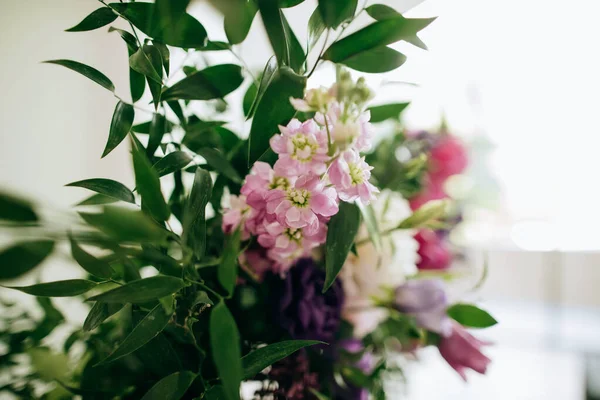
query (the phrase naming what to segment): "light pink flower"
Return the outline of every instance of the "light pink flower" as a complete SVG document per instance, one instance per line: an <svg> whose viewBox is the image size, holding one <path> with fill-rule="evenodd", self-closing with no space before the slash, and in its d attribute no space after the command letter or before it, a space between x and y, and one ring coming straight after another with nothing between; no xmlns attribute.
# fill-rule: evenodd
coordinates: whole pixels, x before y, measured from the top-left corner
<svg viewBox="0 0 600 400"><path fill-rule="evenodd" d="M241 194L246 196L248 205L259 211L264 210L266 205L265 198L268 192L273 189L278 189L285 190L295 181L295 177L284 177L276 175L272 167L268 164L264 162L256 161L246 178L241 190Z"/></svg>
<svg viewBox="0 0 600 400"><path fill-rule="evenodd" d="M262 249L254 249L252 250L248 250L242 253L238 258L239 263L241 267L257 277L261 281L266 272L272 270L273 266L273 262L269 260L266 256L266 252Z"/></svg>
<svg viewBox="0 0 600 400"><path fill-rule="evenodd" d="M270 214L275 214L277 221L286 228L307 228L303 231L308 235L315 235L319 230L320 222L319 217L329 217L338 213L337 195L335 189L330 187L326 188L317 175L304 175L297 180L294 185L285 190L278 189L274 189L269 192L266 197L266 211Z"/></svg>
<svg viewBox="0 0 600 400"><path fill-rule="evenodd" d="M335 185L339 198L343 201L349 202L360 199L363 204L368 204L375 199L375 194L379 193L379 190L369 182L372 168L365 161L363 156L362 159L356 150L345 150L332 164L328 173L330 181Z"/></svg>
<svg viewBox="0 0 600 400"><path fill-rule="evenodd" d="M289 228L282 225L277 221L269 223L264 222L264 232L258 236L258 241L264 248L273 248L285 253L293 253L299 248L303 249L307 251L313 249L326 241L326 224L319 224L319 229L314 233L310 234L302 228Z"/></svg>
<svg viewBox="0 0 600 400"><path fill-rule="evenodd" d="M242 239L245 240L249 238L250 234L249 230L246 227L246 223L248 219L255 215L253 211L247 204L245 195L238 196L232 195L230 200L231 204L229 208L223 211L222 227L223 233L230 234L234 231L242 224Z"/></svg>
<svg viewBox="0 0 600 400"><path fill-rule="evenodd" d="M359 115L349 115L342 118L342 106L337 102L331 102L326 117L321 113L317 113L314 118L317 123L324 127L326 123L330 131L330 135L333 141L348 147L353 147L360 152L368 151L372 146L372 138L374 131L373 125L369 122L371 116L369 111L365 111Z"/></svg>
<svg viewBox="0 0 600 400"><path fill-rule="evenodd" d="M281 134L273 136L270 141L271 149L280 156L274 167L275 173L280 176L291 177L295 177L310 173L321 175L325 173L327 168L326 163L329 159L328 152L327 134L311 119L303 123L294 118L286 127L280 126Z"/></svg>

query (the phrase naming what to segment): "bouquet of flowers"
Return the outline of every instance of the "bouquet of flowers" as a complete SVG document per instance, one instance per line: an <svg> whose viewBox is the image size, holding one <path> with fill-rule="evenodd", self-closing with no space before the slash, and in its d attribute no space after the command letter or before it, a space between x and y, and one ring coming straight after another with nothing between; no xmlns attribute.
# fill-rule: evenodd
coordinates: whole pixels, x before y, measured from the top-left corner
<svg viewBox="0 0 600 400"><path fill-rule="evenodd" d="M130 31L110 27L122 37L129 52L131 102L118 97L103 158L129 137L135 178L135 190L111 179L93 178L68 184L96 192L80 203L74 224L44 218L44 206L4 193L0 198L0 216L6 229L27 229L29 240L17 242L0 253L0 282L14 280L34 269L66 240L72 257L86 277L9 288L37 296L44 318L36 320L16 304L5 301L1 337L6 349L0 363L9 378L2 389L26 397L67 398L179 399L238 400L243 387L246 398L280 399L385 399L385 382L399 370L394 354L414 354L420 347L433 345L464 378L468 367L483 374L490 360L480 350L484 343L470 335L464 327L483 328L497 323L490 315L473 304L450 303L443 280L420 276L417 266L427 259L417 230L441 227L448 204L445 200L419 201L421 182L438 182L440 155L422 148L401 162L394 152L403 135L373 145L376 123L398 118L406 103L369 106L374 95L363 77L354 80L347 68L366 73L384 73L404 64L406 57L387 45L401 40L425 48L416 34L434 19L409 19L383 4L359 8L356 1L320 0L308 23L308 45L301 45L285 16L303 0L233 0L214 3L223 13L227 42L211 41L200 22L187 13L187 0L157 0L153 2L106 3L68 31L87 31L105 26L120 18L128 23ZM181 72L170 68L171 51L184 51L191 56L215 51L235 54L235 46L245 40L255 15L260 14L274 53L258 79L241 65L219 64L200 69L190 60L182 66L183 78L168 85ZM71 328L60 353L47 340L65 320L49 298L83 296L90 308L82 327ZM115 86L102 72L73 60L48 61L82 74L114 94ZM307 88L307 79L323 63L336 63L336 79L329 87ZM232 132L223 118L232 107L243 107L249 132ZM153 107L150 120L133 124L143 107L145 90ZM344 37L357 15L367 13L374 21ZM250 82L241 102L232 95L246 81ZM27 329L12 329L17 321L26 322ZM10 368L25 363L18 373ZM456 151L447 145L441 153ZM199 118L197 103L206 117Z"/></svg>

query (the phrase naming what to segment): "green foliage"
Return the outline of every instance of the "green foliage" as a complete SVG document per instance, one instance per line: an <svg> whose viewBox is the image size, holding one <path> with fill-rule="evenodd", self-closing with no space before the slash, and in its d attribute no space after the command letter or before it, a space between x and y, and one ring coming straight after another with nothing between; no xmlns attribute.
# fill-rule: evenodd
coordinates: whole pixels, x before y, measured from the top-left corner
<svg viewBox="0 0 600 400"><path fill-rule="evenodd" d="M319 0L318 5L319 12L326 27L335 29L345 21L351 19L354 15L358 4L358 0Z"/></svg>
<svg viewBox="0 0 600 400"><path fill-rule="evenodd" d="M183 224L183 232L182 236L185 243L189 245L198 259L202 259L204 255L206 246L206 230L205 209L211 197L212 191L212 181L209 173L201 168L198 168L195 173L195 177L191 193L186 205Z"/></svg>
<svg viewBox="0 0 600 400"><path fill-rule="evenodd" d="M183 397L183 396L196 377L196 374L189 371L183 371L174 373L162 379L153 386L142 398L142 400L178 400Z"/></svg>
<svg viewBox="0 0 600 400"><path fill-rule="evenodd" d="M0 280L7 280L16 278L30 271L38 265L51 254L54 249L55 242L50 240L38 240L34 241L21 242L13 245L3 250L0 254Z"/></svg>
<svg viewBox="0 0 600 400"><path fill-rule="evenodd" d="M87 292L98 285L97 283L91 281L79 279L72 279L70 280L58 281L27 286L23 286L17 287L15 286L7 288L18 290L31 295L45 297L70 297L79 295Z"/></svg>
<svg viewBox="0 0 600 400"><path fill-rule="evenodd" d="M368 110L371 115L370 123L375 123L382 122L391 119L398 120L402 112L407 108L410 103L394 103L390 104L370 107Z"/></svg>
<svg viewBox="0 0 600 400"><path fill-rule="evenodd" d="M267 367L305 347L312 346L325 343L312 340L290 340L269 345L258 349L248 354L242 358L243 370L243 379L251 379Z"/></svg>
<svg viewBox="0 0 600 400"><path fill-rule="evenodd" d="M148 216L144 212L134 211L118 207L104 206L102 213L78 213L85 222L101 231L113 239L120 241L145 242L151 242L160 243L166 238L167 232L157 224Z"/></svg>
<svg viewBox="0 0 600 400"><path fill-rule="evenodd" d="M226 291L229 298L232 294L236 283L237 274L238 258L240 251L240 241L241 233L238 228L234 233L227 237L223 251L222 261L218 268L218 279L220 283Z"/></svg>
<svg viewBox="0 0 600 400"><path fill-rule="evenodd" d="M232 64L225 64L210 67L192 74L177 83L163 92L162 97L163 101L183 99L184 100L208 100L222 98L239 87L243 81L240 67Z"/></svg>
<svg viewBox="0 0 600 400"><path fill-rule="evenodd" d="M234 319L230 312L224 303L220 303L215 306L210 315L210 343L215 364L223 385L223 390L226 400L240 400L239 392L240 384L243 378L243 370L241 358L240 339L238 330Z"/></svg>
<svg viewBox="0 0 600 400"><path fill-rule="evenodd" d="M495 325L499 322L487 312L474 305L468 304L460 304L455 304L448 308L447 312L449 316L458 322L462 325L473 328L487 328Z"/></svg>
<svg viewBox="0 0 600 400"><path fill-rule="evenodd" d="M84 322L83 327L83 331L86 332L91 331L95 329L107 319L121 310L125 306L122 304L114 303L110 303L96 302L92 307L89 312Z"/></svg>
<svg viewBox="0 0 600 400"><path fill-rule="evenodd" d="M110 290L98 295L90 297L87 301L94 301L108 303L136 303L143 304L173 294L188 285L181 279L169 276L160 276L160 275L144 279L136 280Z"/></svg>
<svg viewBox="0 0 600 400"><path fill-rule="evenodd" d="M119 182L110 179L98 178L94 178L70 183L65 186L71 187L79 187L88 189L98 193L112 198L130 203L135 203L135 198L133 193L124 185Z"/></svg>
<svg viewBox="0 0 600 400"><path fill-rule="evenodd" d="M102 158L109 154L110 152L120 144L127 135L132 126L134 118L134 110L132 106L119 100L116 106L111 123L108 140L102 155Z"/></svg>
<svg viewBox="0 0 600 400"><path fill-rule="evenodd" d="M53 60L45 61L45 63L60 65L70 69L83 75L100 85L108 90L112 92L115 90L115 87L111 80L102 73L94 68L78 62L70 60Z"/></svg>
<svg viewBox="0 0 600 400"><path fill-rule="evenodd" d="M113 22L119 16L108 7L103 7L96 10L83 19L80 23L73 27L66 30L68 32L77 32L94 30L109 24Z"/></svg>
<svg viewBox="0 0 600 400"><path fill-rule="evenodd" d="M161 177L182 169L188 165L192 160L191 156L185 152L181 151L175 151L168 154L156 162L153 167L156 171L160 178Z"/></svg>
<svg viewBox="0 0 600 400"><path fill-rule="evenodd" d="M170 211L165 201L161 191L161 187L158 173L152 166L147 158L136 145L132 144L132 151L133 161L136 183L136 188L142 199L142 207L148 210L149 214L158 221L166 221L169 217Z"/></svg>
<svg viewBox="0 0 600 400"><path fill-rule="evenodd" d="M0 220L4 220L25 223L38 221L38 216L31 203L27 200L6 193L0 192Z"/></svg>
<svg viewBox="0 0 600 400"><path fill-rule="evenodd" d="M92 275L102 278L111 278L113 271L109 263L104 260L99 259L88 253L83 249L79 245L72 236L69 236L71 247L71 253L74 260L85 270Z"/></svg>

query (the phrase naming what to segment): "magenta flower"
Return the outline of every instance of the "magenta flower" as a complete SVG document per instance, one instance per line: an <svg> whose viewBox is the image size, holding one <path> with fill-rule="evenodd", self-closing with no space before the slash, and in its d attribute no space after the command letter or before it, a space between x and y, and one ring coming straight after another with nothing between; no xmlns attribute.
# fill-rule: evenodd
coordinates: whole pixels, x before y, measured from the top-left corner
<svg viewBox="0 0 600 400"><path fill-rule="evenodd" d="M379 193L379 190L369 182L372 168L365 161L363 156L362 159L356 150L347 150L340 155L332 164L328 172L331 183L335 185L339 198L343 201L350 202L360 198L364 205L375 199L375 194Z"/></svg>
<svg viewBox="0 0 600 400"><path fill-rule="evenodd" d="M299 178L295 183L286 190L278 189L274 189L269 192L266 197L266 211L270 214L275 214L277 221L286 228L305 228L304 233L308 235L315 235L319 231L320 221L319 217L329 217L338 213L337 194L335 189L330 187L326 188L317 175L306 175Z"/></svg>
<svg viewBox="0 0 600 400"><path fill-rule="evenodd" d="M434 231L427 229L418 232L414 237L419 245L418 254L420 258L417 267L421 270L443 270L449 268L452 261L452 255L446 242Z"/></svg>
<svg viewBox="0 0 600 400"><path fill-rule="evenodd" d="M281 134L273 136L270 141L271 149L280 156L274 167L274 169L277 175L288 177L296 177L311 173L318 175L324 174L327 168L326 163L329 160L327 134L317 126L317 125L312 119L302 123L294 118L286 127L280 126Z"/></svg>
<svg viewBox="0 0 600 400"><path fill-rule="evenodd" d="M430 175L433 180L441 182L453 175L462 173L468 165L468 157L467 150L462 142L457 138L450 136L443 136L432 148L430 152Z"/></svg>
<svg viewBox="0 0 600 400"><path fill-rule="evenodd" d="M442 337L438 347L441 354L451 367L456 370L465 381L467 380L465 371L469 368L484 375L491 360L480 351L482 346L489 344L478 339L468 333L464 327L457 323L453 323L451 336L446 337Z"/></svg>

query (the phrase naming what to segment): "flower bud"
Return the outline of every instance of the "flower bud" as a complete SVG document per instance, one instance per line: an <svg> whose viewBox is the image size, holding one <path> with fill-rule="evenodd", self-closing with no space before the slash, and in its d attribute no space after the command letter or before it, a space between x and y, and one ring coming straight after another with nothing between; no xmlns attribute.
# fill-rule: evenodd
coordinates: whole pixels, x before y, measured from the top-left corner
<svg viewBox="0 0 600 400"><path fill-rule="evenodd" d="M360 134L361 129L360 124L356 121L349 119L345 121L340 118L335 123L332 129L331 135L334 142L339 146L343 148L352 143Z"/></svg>

